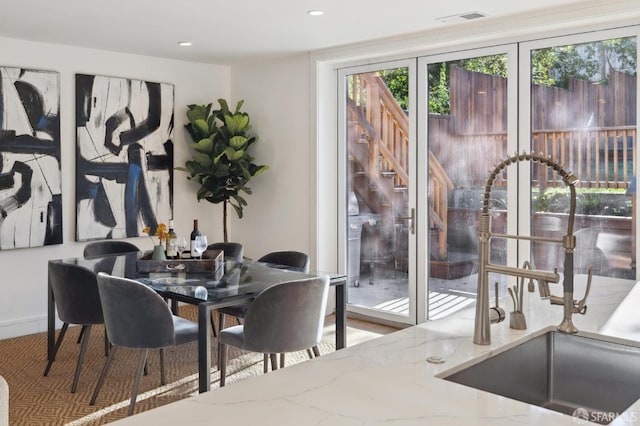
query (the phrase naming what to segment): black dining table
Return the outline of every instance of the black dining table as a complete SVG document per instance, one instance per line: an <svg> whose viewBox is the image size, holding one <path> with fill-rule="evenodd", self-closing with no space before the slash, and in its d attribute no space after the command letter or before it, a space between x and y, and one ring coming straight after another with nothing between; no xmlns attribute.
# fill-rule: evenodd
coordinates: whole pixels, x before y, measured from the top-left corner
<svg viewBox="0 0 640 426"><path fill-rule="evenodd" d="M197 305L199 330L198 349L199 393L210 391L211 351L211 333L210 317L212 310L224 307L243 304L251 300L264 289L281 282L325 275L329 276L330 285L336 288L335 337L336 350L346 347L346 275L319 271L302 272L278 265L246 260L241 262L225 259L223 265L215 272L198 273L178 272L139 272L138 262L147 252L132 252L118 255L111 255L88 259L83 257L53 260L49 261L81 265L96 273L103 272L116 276L132 279L147 285L171 302L172 311L177 315L179 302ZM55 302L50 281L48 287L48 340L47 345L48 359L52 358L55 341Z"/></svg>

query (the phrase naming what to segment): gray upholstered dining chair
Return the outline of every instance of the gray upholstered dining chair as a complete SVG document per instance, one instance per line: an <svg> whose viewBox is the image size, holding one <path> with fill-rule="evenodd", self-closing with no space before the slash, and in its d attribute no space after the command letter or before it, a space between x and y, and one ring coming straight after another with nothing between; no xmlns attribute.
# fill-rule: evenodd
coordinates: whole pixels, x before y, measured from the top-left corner
<svg viewBox="0 0 640 426"><path fill-rule="evenodd" d="M295 251L276 251L265 254L257 261L266 263L273 267L285 267L285 269L291 269L303 272L309 272L310 258L306 253ZM242 305L232 306L219 309L219 327L220 329L224 328L225 322L225 315L236 317L237 319L241 319L245 317L248 307L248 303ZM237 324L241 324L239 320Z"/></svg>
<svg viewBox="0 0 640 426"><path fill-rule="evenodd" d="M54 262L48 262L48 275L53 293L58 317L64 323L56 341L55 346L44 372L44 376L48 376L57 353L70 324L82 326L81 337L81 346L71 389L72 394L76 391L82 366L90 337L92 326L98 324L103 324L103 314L95 274L85 267L73 264L66 264ZM108 352L108 343L105 337L105 356Z"/></svg>
<svg viewBox="0 0 640 426"><path fill-rule="evenodd" d="M303 272L308 272L310 265L310 258L306 253L295 251L275 251L266 254L259 258L258 261L275 265L285 266L289 269L297 270Z"/></svg>
<svg viewBox="0 0 640 426"><path fill-rule="evenodd" d="M132 414L134 410L140 381L146 362L149 349L160 349L161 375L161 385L166 384L165 363L165 348L198 340L198 327L197 323L173 315L164 300L153 290L145 285L129 279L111 276L101 272L97 277L98 285L104 317L106 330L113 347L106 362L96 385L90 404L94 405L107 374L117 348L141 349L133 385L128 415Z"/></svg>
<svg viewBox="0 0 640 426"><path fill-rule="evenodd" d="M237 262L242 262L243 258L243 245L239 243L231 242L216 242L208 245L207 250L223 250L225 259L229 259L233 260Z"/></svg>
<svg viewBox="0 0 640 426"><path fill-rule="evenodd" d="M310 267L310 257L305 253L297 251L276 251L265 254L257 261L266 263L271 267L290 269L302 272L308 272ZM235 317L239 325L241 319L245 318L248 307L250 302L245 304L227 307L219 309L219 330L225 328L225 316L231 316ZM320 355L319 348L315 346L307 351L310 358ZM283 352L280 361L281 366L284 366L285 356ZM212 322L212 326L215 336L215 327Z"/></svg>
<svg viewBox="0 0 640 426"><path fill-rule="evenodd" d="M98 241L89 243L85 246L83 254L85 258L93 258L107 255L141 251L136 245L135 245L126 241L110 240L106 240L104 241Z"/></svg>
<svg viewBox="0 0 640 426"><path fill-rule="evenodd" d="M249 306L243 324L223 329L219 333L218 341L221 346L220 355L220 387L224 386L226 379L226 368L229 346L237 347L244 350L263 353L265 362L264 371L267 372L268 357L271 356L272 370L277 368L276 354L299 351L318 345L321 341L328 295L329 281L328 275L284 282L272 286L259 293Z"/></svg>

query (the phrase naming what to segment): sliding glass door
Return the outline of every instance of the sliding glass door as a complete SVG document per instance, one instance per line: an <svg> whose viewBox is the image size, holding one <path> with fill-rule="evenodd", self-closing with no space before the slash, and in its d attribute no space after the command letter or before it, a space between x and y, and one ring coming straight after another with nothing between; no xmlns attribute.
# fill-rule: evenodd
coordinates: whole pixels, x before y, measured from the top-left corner
<svg viewBox="0 0 640 426"><path fill-rule="evenodd" d="M346 201L339 215L347 236L346 252L348 276L348 303L351 311L392 321L412 324L416 322L415 224L416 200L415 167L416 161L415 138L415 109L413 97L415 81L415 60L387 63L341 70L339 74L341 99L340 103L341 131L342 141L340 150L345 179L341 187Z"/></svg>
<svg viewBox="0 0 640 426"><path fill-rule="evenodd" d="M419 144L428 154L426 181L428 208L423 223L428 234L428 290L426 294L426 313L428 319L438 319L474 304L476 295L478 270L478 225L483 191L491 166L498 163L517 148L515 143L516 115L510 105L515 103L517 87L513 75L517 63L515 46L503 46L421 58L419 63L421 104L425 106L419 122ZM516 194L516 169L507 169L496 179L491 192L491 231L502 234L514 233L516 216L512 211ZM490 259L492 263L503 265L515 261L515 242L494 238L491 242ZM490 283L498 283L499 294L505 294L506 277L491 274Z"/></svg>
<svg viewBox="0 0 640 426"><path fill-rule="evenodd" d="M349 274L349 310L370 316L408 323L441 318L475 304L478 278L478 223L488 176L505 159L522 151L536 153L577 176L577 208L573 232L577 238L573 271L636 280L637 104L637 26L421 57L339 70L340 197L344 200L339 213ZM558 243L568 231L568 192L564 183L549 166L523 161L504 166L491 183L489 198L491 240L489 262L518 268L528 263L533 268L563 273L564 248ZM490 295L504 296L516 279L490 273Z"/></svg>
<svg viewBox="0 0 640 426"><path fill-rule="evenodd" d="M637 107L637 29L625 29L542 40L521 45L520 73L524 76L520 90L524 109L529 112L527 121L521 122L521 140L530 143L530 150L554 159L578 178L576 216L573 232L578 243L574 255L574 273L583 274L591 270L594 275L636 279L636 243ZM523 197L521 209L532 213L522 225L529 225L532 235L549 236L566 234L570 196L561 178L545 166L535 165L528 172L530 185L526 190L530 197ZM536 268L562 271L563 250L561 245L543 242L537 242L521 251L529 254Z"/></svg>

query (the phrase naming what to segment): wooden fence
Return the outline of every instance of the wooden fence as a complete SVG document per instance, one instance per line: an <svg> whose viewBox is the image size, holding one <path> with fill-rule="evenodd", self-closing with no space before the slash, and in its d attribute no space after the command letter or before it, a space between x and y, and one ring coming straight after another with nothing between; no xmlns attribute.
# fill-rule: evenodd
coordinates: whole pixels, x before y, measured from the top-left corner
<svg viewBox="0 0 640 426"><path fill-rule="evenodd" d="M636 125L636 77L611 70L607 86L570 78L568 89L538 85L531 85L531 151L552 157L577 176L580 181L579 186L597 188L627 188L636 169L637 140ZM458 186L482 186L492 166L507 156L507 127L506 110L507 82L505 78L468 71L452 66L450 70L451 104L450 115L429 115L429 145L447 173ZM542 186L559 186L564 185L550 169L541 165L534 165L531 179ZM496 185L505 185L504 181L496 181ZM506 180L507 169L501 177Z"/></svg>

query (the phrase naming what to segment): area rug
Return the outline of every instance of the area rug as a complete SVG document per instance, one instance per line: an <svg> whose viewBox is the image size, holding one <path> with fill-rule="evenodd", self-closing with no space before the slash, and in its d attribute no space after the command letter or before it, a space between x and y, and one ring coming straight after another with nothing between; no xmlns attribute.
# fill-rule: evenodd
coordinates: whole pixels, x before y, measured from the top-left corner
<svg viewBox="0 0 640 426"><path fill-rule="evenodd" d="M104 355L103 327L96 326L92 332L78 386L77 392L72 394L70 390L80 347L76 342L81 327L71 327L67 333L48 377L42 376L46 365L46 332L0 341L0 374L8 381L10 392L10 425L97 425L109 423L126 416L138 355L136 351L118 349L109 374L94 406L88 405L98 377L106 359ZM197 342L166 350L167 385L160 386L159 351L150 352L148 364L148 375L142 377L135 413L141 412L185 398L197 392L198 385L197 362ZM227 385L263 373L262 355L230 348L228 367ZM326 332L320 347L321 354L335 350L332 320L330 316L325 328ZM306 352L287 354L287 365L309 360ZM213 364L211 379L212 390L219 386L219 373L217 366ZM195 310L182 309L181 315L195 317ZM212 338L212 355L216 353L217 342ZM212 362L216 362L214 355Z"/></svg>

